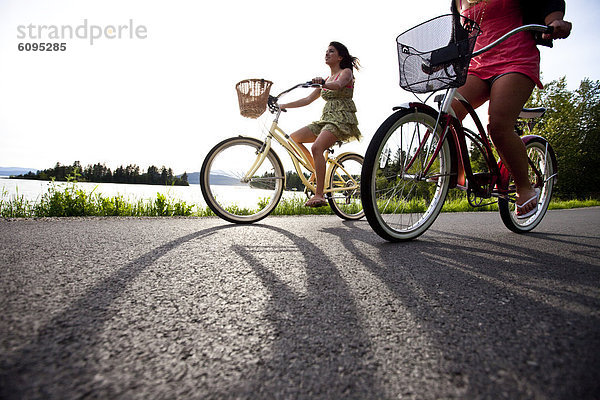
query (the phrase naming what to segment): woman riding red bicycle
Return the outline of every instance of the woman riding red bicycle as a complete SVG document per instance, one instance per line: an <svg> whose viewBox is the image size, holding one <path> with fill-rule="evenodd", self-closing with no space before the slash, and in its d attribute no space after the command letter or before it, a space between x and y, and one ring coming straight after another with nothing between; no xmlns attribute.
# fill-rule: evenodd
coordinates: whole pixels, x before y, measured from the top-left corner
<svg viewBox="0 0 600 400"><path fill-rule="evenodd" d="M524 144L514 131L515 123L522 108L532 93L534 86L542 87L539 77L540 56L536 44L553 46L551 40L568 37L572 27L571 23L563 20L566 3L562 0L452 0L452 10L454 14L460 14L476 22L482 28L482 33L477 40L475 51L493 42L509 30L528 23L542 24L554 27L553 33L536 36L529 32L522 32L513 36L493 49L471 59L466 83L458 90L476 109L489 100L489 119L488 132L503 162L508 168L513 176L517 189L516 209L518 218L527 218L537 211L538 194L529 182L527 156ZM454 101L452 107L460 120L465 118L467 111L458 101Z"/></svg>

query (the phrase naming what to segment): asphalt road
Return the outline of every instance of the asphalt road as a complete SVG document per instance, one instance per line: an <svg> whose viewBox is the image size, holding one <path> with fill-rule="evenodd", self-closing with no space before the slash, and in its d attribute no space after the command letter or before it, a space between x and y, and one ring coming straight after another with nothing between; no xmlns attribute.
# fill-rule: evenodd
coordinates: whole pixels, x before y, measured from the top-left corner
<svg viewBox="0 0 600 400"><path fill-rule="evenodd" d="M211 398L270 399L356 398L361 399L600 399L600 208L550 212L534 233L519 236L506 230L496 213L443 214L428 232L413 243L388 244L373 233L365 221L344 222L336 217L270 217L255 225L238 227L215 218L111 218L0 220L0 399L202 399Z"/></svg>

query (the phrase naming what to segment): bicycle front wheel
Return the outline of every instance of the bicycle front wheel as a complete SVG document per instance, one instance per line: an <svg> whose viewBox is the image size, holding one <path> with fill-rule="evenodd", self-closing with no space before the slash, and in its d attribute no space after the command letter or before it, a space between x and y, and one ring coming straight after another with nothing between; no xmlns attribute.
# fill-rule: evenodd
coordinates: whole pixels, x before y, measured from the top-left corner
<svg viewBox="0 0 600 400"><path fill-rule="evenodd" d="M533 230L542 220L548 208L552 196L555 178L557 173L556 166L556 160L554 152L549 143L544 139L540 137L533 137L528 139L525 145L529 161L528 173L530 181L534 188L540 189L540 194L538 200L538 208L536 213L527 219L520 219L516 217L515 203L501 197L498 202L499 210L502 220L506 227L512 231L518 233L524 233ZM511 175L509 182L509 188L515 188Z"/></svg>
<svg viewBox="0 0 600 400"><path fill-rule="evenodd" d="M264 155L264 143L257 139L242 136L233 138L227 139L216 145L208 154L203 163L200 175L200 183L203 196L210 209L218 216L230 222L237 223L251 223L261 220L271 213L277 205L281 197L285 184L285 176L283 166L279 158L273 150ZM252 172L251 177L247 175Z"/></svg>
<svg viewBox="0 0 600 400"><path fill-rule="evenodd" d="M451 168L449 143L445 139L436 154L442 135L440 126L436 127L436 114L406 109L402 109L391 115L380 127L375 134L366 152L361 181L362 202L367 220L376 233L388 241L404 241L416 238L428 229L440 213L449 188Z"/></svg>
<svg viewBox="0 0 600 400"><path fill-rule="evenodd" d="M341 156L335 161L329 177L329 187L332 189L344 189L330 192L328 199L329 204L334 213L343 219L348 220L357 220L363 217L364 215L360 194L360 181L363 162L363 157L358 154L352 153L348 153Z"/></svg>

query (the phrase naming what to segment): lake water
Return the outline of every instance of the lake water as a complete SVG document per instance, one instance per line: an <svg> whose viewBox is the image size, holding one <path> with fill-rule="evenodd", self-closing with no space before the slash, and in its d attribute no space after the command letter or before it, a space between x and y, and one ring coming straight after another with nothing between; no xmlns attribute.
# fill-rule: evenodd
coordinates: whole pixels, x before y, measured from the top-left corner
<svg viewBox="0 0 600 400"><path fill-rule="evenodd" d="M86 192L90 192L99 193L106 197L121 195L131 200L148 199L155 199L158 192L165 195L172 199L181 200L190 205L197 205L205 208L206 204L203 198L199 184L187 186L170 186L135 184L99 183L79 182L75 184ZM8 198L18 195L29 201L38 201L47 191L52 182L46 181L19 179L9 179L6 177L0 177L0 195L8 196ZM239 199L243 204L244 192L244 187L234 186L224 186L223 189L231 193L232 199ZM286 198L297 196L305 197L303 193L295 192L283 192ZM57 182L56 185L62 186L68 184L63 182Z"/></svg>

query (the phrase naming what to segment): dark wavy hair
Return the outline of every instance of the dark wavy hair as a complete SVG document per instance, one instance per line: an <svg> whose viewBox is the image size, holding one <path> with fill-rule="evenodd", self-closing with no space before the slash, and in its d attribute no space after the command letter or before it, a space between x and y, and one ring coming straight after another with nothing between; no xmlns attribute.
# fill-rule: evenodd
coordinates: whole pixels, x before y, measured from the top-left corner
<svg viewBox="0 0 600 400"><path fill-rule="evenodd" d="M357 71L360 69L360 63L358 58L351 56L346 46L341 43L336 41L332 41L329 45L334 47L342 58L342 62L341 60L340 65L341 69L350 68L352 71L355 67Z"/></svg>

